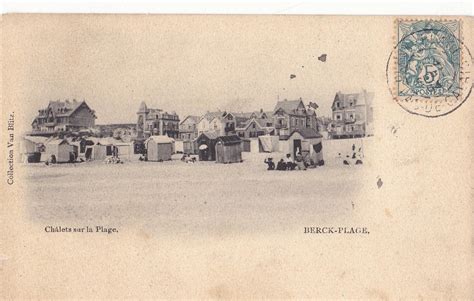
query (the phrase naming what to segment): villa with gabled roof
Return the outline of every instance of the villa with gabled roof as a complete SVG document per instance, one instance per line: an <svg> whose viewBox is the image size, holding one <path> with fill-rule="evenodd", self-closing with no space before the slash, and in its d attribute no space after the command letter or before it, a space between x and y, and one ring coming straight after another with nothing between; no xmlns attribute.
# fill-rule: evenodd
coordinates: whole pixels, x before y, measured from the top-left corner
<svg viewBox="0 0 474 301"><path fill-rule="evenodd" d="M34 119L32 123L32 130L31 135L50 136L57 135L61 133L74 132L82 130L86 130L94 127L96 118L95 111L90 108L85 101L78 101L74 99L72 101L68 100L62 101L59 100L55 101L50 101L47 107L38 111L38 115Z"/></svg>
<svg viewBox="0 0 474 301"><path fill-rule="evenodd" d="M306 106L301 98L297 100L288 100L278 101L273 111L273 118L275 130L275 134L280 136L284 136L288 135L292 132L297 129L313 128L313 129L317 130L317 124L315 108L313 107L306 108ZM318 106L314 104L316 108Z"/></svg>
<svg viewBox="0 0 474 301"><path fill-rule="evenodd" d="M332 139L362 137L372 135L371 131L373 116L373 109L372 105L374 94L370 93L363 89L360 93L345 93L337 92L332 105L332 121L329 125L328 130L329 135Z"/></svg>

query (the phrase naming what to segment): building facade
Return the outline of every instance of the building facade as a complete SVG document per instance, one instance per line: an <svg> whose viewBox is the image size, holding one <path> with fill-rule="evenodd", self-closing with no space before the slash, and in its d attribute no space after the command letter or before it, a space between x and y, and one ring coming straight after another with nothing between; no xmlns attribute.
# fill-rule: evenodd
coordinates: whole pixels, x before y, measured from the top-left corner
<svg viewBox="0 0 474 301"><path fill-rule="evenodd" d="M179 138L179 116L174 112L169 113L159 109L148 108L145 102L142 102L137 113L138 117L137 124L137 138L147 138L153 135L165 135L172 138Z"/></svg>
<svg viewBox="0 0 474 301"><path fill-rule="evenodd" d="M310 128L313 129L318 130L317 121L317 117L315 109L318 107L315 103L313 107L306 108L301 98L297 100L288 100L278 101L273 112L273 122L275 130L275 134L284 137L290 135L294 130Z"/></svg>
<svg viewBox="0 0 474 301"><path fill-rule="evenodd" d="M265 112L261 109L260 111L247 113L236 114L239 119L236 126L236 134L241 138L255 138L262 135L273 135L275 132L274 124L273 123L272 112Z"/></svg>
<svg viewBox="0 0 474 301"><path fill-rule="evenodd" d="M215 112L208 112L203 115L197 126L198 130L198 135L205 133L213 133L219 136L224 136L235 135L236 121L237 119L233 113L228 113L224 111L219 111Z"/></svg>
<svg viewBox="0 0 474 301"><path fill-rule="evenodd" d="M372 105L374 95L364 90L359 93L346 93L337 92L332 105L332 122L329 124L328 129L329 137L333 139L348 138L363 137L372 135L373 109Z"/></svg>
<svg viewBox="0 0 474 301"><path fill-rule="evenodd" d="M180 122L179 127L179 133L180 137L179 138L184 141L192 141L196 139L198 135L198 130L197 126L200 120L199 116L188 115Z"/></svg>
<svg viewBox="0 0 474 301"><path fill-rule="evenodd" d="M58 100L56 101L50 101L47 107L38 111L38 114L32 122L32 135L48 136L57 135L63 133L77 132L83 130L87 130L94 127L96 118L95 111L90 108L85 101L78 101L74 99L71 101L67 100L63 101Z"/></svg>

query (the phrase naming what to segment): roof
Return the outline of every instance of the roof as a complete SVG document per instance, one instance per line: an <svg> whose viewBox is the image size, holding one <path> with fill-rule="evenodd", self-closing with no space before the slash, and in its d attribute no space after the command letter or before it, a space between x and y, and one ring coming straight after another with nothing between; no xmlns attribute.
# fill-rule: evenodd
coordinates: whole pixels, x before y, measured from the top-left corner
<svg viewBox="0 0 474 301"><path fill-rule="evenodd" d="M60 145L64 143L67 143L67 141L63 139L54 139L56 140L52 140L48 142L47 143L47 144L54 145Z"/></svg>
<svg viewBox="0 0 474 301"><path fill-rule="evenodd" d="M190 120L195 123L198 123L199 122L201 118L198 116L193 115L189 115L187 116L179 123L182 124L187 120L189 119Z"/></svg>
<svg viewBox="0 0 474 301"><path fill-rule="evenodd" d="M90 108L84 100L80 102L73 99L73 101L66 100L64 101L56 100L58 101L50 101L47 108L43 110L40 110L38 117L43 117L47 116L47 111L50 109L53 113L53 115L58 117L65 116L69 116L73 114L81 105L85 104L87 107L92 113L95 117L95 112L91 109Z"/></svg>
<svg viewBox="0 0 474 301"><path fill-rule="evenodd" d="M114 144L122 142L122 141L115 139L112 137L104 137L106 138L102 138L97 141L97 144L104 145L114 145Z"/></svg>
<svg viewBox="0 0 474 301"><path fill-rule="evenodd" d="M219 141L221 142L225 145L241 144L241 140L238 136L234 135L230 135L232 136L219 136L217 139L218 143Z"/></svg>
<svg viewBox="0 0 474 301"><path fill-rule="evenodd" d="M365 91L367 90L362 90L361 92L357 93L345 93L337 92L333 101L332 108L334 110L336 100L337 101L343 101L343 106L347 105L346 104L346 101L350 100L348 99L354 100L354 106L363 105L372 105L372 100L374 96L374 93L370 92Z"/></svg>
<svg viewBox="0 0 474 301"><path fill-rule="evenodd" d="M300 100L288 100L278 101L274 109L273 113L274 113L278 110L281 109L285 112L289 114L295 114L298 107L302 102L302 99L298 99Z"/></svg>
<svg viewBox="0 0 474 301"><path fill-rule="evenodd" d="M157 135L155 136L151 136L145 141L146 145L149 141L152 141L158 144L173 143L174 141L175 140L165 135Z"/></svg>
<svg viewBox="0 0 474 301"><path fill-rule="evenodd" d="M290 138L294 133L298 132L302 136L307 139L314 138L322 138L322 136L319 132L312 128L305 128L301 129L297 129L293 131L290 135Z"/></svg>
<svg viewBox="0 0 474 301"><path fill-rule="evenodd" d="M238 113L232 113L235 117L246 118L251 118L252 114L257 113L255 112L242 112Z"/></svg>
<svg viewBox="0 0 474 301"><path fill-rule="evenodd" d="M218 138L218 135L214 132L205 132L201 133L197 139L198 139L202 136L204 136L208 138L209 139L214 140Z"/></svg>
<svg viewBox="0 0 474 301"><path fill-rule="evenodd" d="M95 137L88 137L83 139L87 140L85 141L90 141L94 143L95 144L97 144L100 140L99 138Z"/></svg>
<svg viewBox="0 0 474 301"><path fill-rule="evenodd" d="M138 113L144 113L148 111L148 109L146 103L143 101L142 101L139 107Z"/></svg>
<svg viewBox="0 0 474 301"><path fill-rule="evenodd" d="M38 136L25 136L23 137L26 141L27 140L36 144L42 144L46 143L47 139L46 137Z"/></svg>
<svg viewBox="0 0 474 301"><path fill-rule="evenodd" d="M282 139L280 140L288 140L294 133L298 132L303 138L307 139L322 138L322 135L314 129L310 128L305 128L303 129L297 129L291 132L291 134L287 136L282 136Z"/></svg>
<svg viewBox="0 0 474 301"><path fill-rule="evenodd" d="M204 114L203 118L205 118L210 121L215 118L217 117L221 117L226 113L221 111L217 111L215 112L208 112L205 114Z"/></svg>

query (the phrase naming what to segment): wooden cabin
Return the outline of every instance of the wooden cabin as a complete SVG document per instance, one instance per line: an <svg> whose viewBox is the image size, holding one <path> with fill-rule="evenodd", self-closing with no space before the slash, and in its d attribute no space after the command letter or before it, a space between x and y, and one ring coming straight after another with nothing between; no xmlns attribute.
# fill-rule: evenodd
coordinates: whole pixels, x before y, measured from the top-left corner
<svg viewBox="0 0 474 301"><path fill-rule="evenodd" d="M230 163L238 163L242 162L242 142L240 138L236 135L230 136L221 136L216 139L215 149L216 155L216 162L225 164Z"/></svg>
<svg viewBox="0 0 474 301"><path fill-rule="evenodd" d="M151 136L145 141L145 145L147 152L147 161L156 161L158 162L170 160L173 153L173 144L174 140L168 136L162 135L157 136Z"/></svg>
<svg viewBox="0 0 474 301"><path fill-rule="evenodd" d="M77 150L64 139L56 139L50 141L46 143L45 148L45 160L54 161L57 163L61 163L73 161L75 160L74 154Z"/></svg>
<svg viewBox="0 0 474 301"><path fill-rule="evenodd" d="M298 152L307 153L317 161L322 160L322 150L320 149L322 140L322 136L316 130L309 128L299 129L294 130L291 134L280 139L279 143L280 147L280 151L286 154L290 154L293 159L295 159ZM316 157L316 153L320 153ZM319 150L319 152L316 151Z"/></svg>
<svg viewBox="0 0 474 301"><path fill-rule="evenodd" d="M216 159L216 152L215 147L216 141L218 137L216 133L212 132L204 132L196 139L196 143L198 147L199 160L202 161L215 161Z"/></svg>

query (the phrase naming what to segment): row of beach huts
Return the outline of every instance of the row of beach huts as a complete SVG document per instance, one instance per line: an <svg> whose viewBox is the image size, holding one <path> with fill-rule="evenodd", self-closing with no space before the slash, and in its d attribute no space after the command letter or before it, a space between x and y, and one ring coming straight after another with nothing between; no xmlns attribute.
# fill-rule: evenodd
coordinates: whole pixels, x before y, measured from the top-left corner
<svg viewBox="0 0 474 301"><path fill-rule="evenodd" d="M22 161L30 163L53 161L57 163L84 161L103 161L111 157L117 157L124 161L130 161L141 156L147 161L164 161L171 160L172 155L178 153L194 155L198 157L200 161L215 161L219 163L235 163L242 162L242 152L263 153L278 152L288 154L295 158L298 153L309 155L317 162L322 159L322 135L311 129L297 129L286 137L264 135L251 139L242 139L236 135L226 136L219 136L212 132L203 133L193 141L186 141L176 140L167 136L151 136L143 141L124 141L110 137L103 138L91 137L69 137L65 138L34 136L24 136L21 142Z"/></svg>

